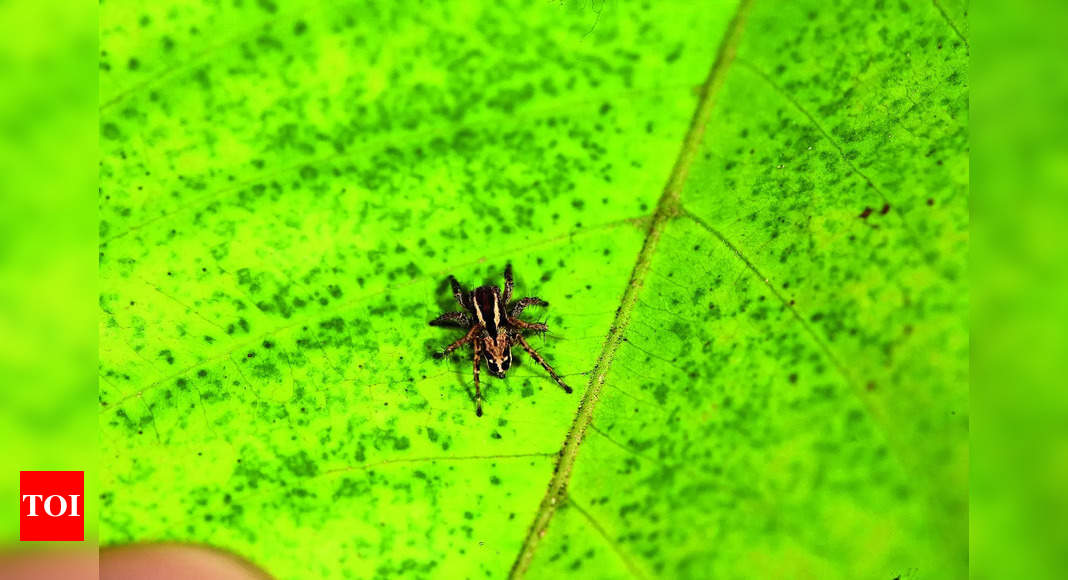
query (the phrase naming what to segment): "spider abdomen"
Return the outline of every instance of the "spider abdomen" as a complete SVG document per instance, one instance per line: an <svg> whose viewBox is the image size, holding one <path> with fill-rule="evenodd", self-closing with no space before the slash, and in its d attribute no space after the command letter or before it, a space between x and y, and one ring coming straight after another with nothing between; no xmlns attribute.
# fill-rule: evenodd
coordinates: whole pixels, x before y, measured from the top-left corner
<svg viewBox="0 0 1068 580"><path fill-rule="evenodd" d="M499 290L496 286L482 286L472 292L472 302L477 319L485 328L490 337L497 338L498 330L501 325L503 314L505 310Z"/></svg>

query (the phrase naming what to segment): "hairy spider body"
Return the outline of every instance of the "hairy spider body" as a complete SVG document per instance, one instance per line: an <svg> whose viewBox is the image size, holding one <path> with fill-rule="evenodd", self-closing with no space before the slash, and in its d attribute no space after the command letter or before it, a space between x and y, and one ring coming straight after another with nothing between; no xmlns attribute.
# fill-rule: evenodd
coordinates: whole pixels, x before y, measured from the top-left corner
<svg viewBox="0 0 1068 580"><path fill-rule="evenodd" d="M518 344L549 373L552 378L568 393L573 392L542 357L523 337L522 332L546 332L546 324L525 322L519 318L524 309L529 305L545 306L549 304L537 297L525 297L511 302L513 283L512 269L509 263L504 270L505 286L503 293L499 287L492 285L481 286L470 292L466 291L452 275L448 277L455 298L465 311L444 313L430 322L432 326L455 326L468 329L464 336L449 345L440 353L436 353L435 357L442 358L463 345L471 343L473 347L473 373L476 396L476 415L482 416L482 398L480 386L480 362L484 357L488 371L497 378L504 378L512 363L511 347Z"/></svg>

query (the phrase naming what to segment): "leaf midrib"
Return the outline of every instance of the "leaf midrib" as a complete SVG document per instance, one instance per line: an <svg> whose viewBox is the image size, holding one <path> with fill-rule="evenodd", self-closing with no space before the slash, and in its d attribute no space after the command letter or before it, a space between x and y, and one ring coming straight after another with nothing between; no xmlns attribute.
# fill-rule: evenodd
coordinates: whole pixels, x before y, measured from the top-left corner
<svg viewBox="0 0 1068 580"><path fill-rule="evenodd" d="M652 220L616 313L571 427L561 448L552 478L509 575L511 579L522 578L529 567L539 543L559 505L566 500L566 490L579 449L592 418L606 379L630 321L664 227L672 219L680 215L680 197L691 167L703 139L705 128L736 52L752 0L741 0L718 49L716 58L702 87L699 101L679 154L657 206Z"/></svg>

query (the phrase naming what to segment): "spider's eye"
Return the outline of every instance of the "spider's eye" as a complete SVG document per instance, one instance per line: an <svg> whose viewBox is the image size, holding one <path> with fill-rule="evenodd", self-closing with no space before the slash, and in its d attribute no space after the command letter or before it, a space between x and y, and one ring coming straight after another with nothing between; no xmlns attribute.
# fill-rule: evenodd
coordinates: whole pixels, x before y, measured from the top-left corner
<svg viewBox="0 0 1068 580"><path fill-rule="evenodd" d="M500 367L496 361L492 359L487 359L487 366L489 370L492 374L500 374Z"/></svg>
<svg viewBox="0 0 1068 580"><path fill-rule="evenodd" d="M507 371L510 367L511 362L512 358L510 352L506 352L500 366L503 371Z"/></svg>

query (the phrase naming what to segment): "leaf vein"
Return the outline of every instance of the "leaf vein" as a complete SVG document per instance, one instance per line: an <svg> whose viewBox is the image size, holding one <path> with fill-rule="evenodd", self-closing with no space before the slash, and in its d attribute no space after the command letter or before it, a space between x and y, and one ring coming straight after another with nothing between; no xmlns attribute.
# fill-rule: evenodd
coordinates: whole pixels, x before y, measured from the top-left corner
<svg viewBox="0 0 1068 580"><path fill-rule="evenodd" d="M585 518L624 563L630 572L637 578L647 578L647 576L638 568L636 564L620 547L617 541L612 539L598 521L592 517L590 513L579 505L573 498L568 498L568 504L575 509Z"/></svg>
<svg viewBox="0 0 1068 580"><path fill-rule="evenodd" d="M541 538L544 534L559 504L566 496L566 490L579 449L596 407L617 351L622 342L644 281L650 269L653 256L662 232L669 221L678 215L679 200L691 166L696 156L718 94L723 85L737 49L752 0L742 0L724 35L708 76L703 85L697 107L664 191L659 199L643 245L638 255L614 321L609 331L573 423L565 439L555 469L532 524L510 571L510 578L515 579L523 577L531 562Z"/></svg>
<svg viewBox="0 0 1068 580"><path fill-rule="evenodd" d="M968 49L970 50L969 42L965 36L949 16L945 9L938 0L932 0L932 3L938 11L947 24L961 40Z"/></svg>
<svg viewBox="0 0 1068 580"><path fill-rule="evenodd" d="M756 75L772 87L780 96L786 100L812 124L817 130L837 151L842 159L854 174L863 179L867 186L873 189L886 206L892 209L901 221L911 243L918 249L923 249L919 241L919 237L905 219L905 215L898 203L893 203L879 185L865 173L850 159L842 145L832 137L817 119L792 95L786 91L770 77L766 73L744 59L738 58L739 65Z"/></svg>

